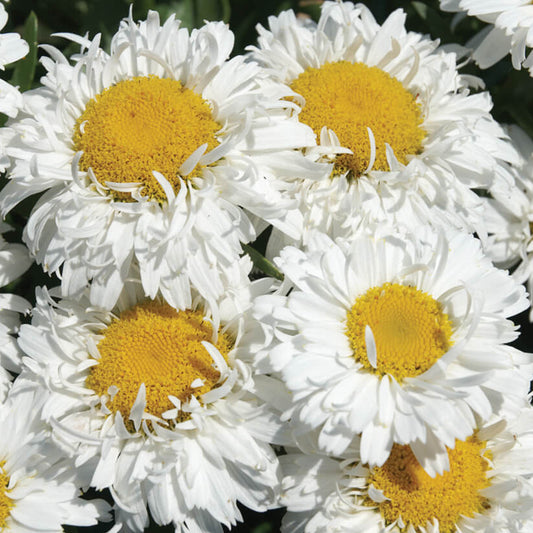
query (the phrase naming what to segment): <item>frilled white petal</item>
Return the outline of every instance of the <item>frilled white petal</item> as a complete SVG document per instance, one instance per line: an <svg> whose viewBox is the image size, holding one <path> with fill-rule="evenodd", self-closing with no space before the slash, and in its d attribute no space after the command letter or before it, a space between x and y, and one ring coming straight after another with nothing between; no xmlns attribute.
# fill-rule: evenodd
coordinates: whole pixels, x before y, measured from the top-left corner
<svg viewBox="0 0 533 533"><path fill-rule="evenodd" d="M317 533L325 531L344 531L352 533L439 533L438 524L414 524L386 519L380 510L379 504L388 500L387 493L375 488L369 480L370 469L361 461L356 451L338 458L333 458L316 455L309 456L295 453L282 457L283 474L283 503L289 508L282 527L282 532L304 531L308 533ZM485 443L484 456L491 458L485 475L489 485L478 490L478 495L488 500L482 511L459 517L455 525L457 531L468 533L490 533L497 531L504 533L523 533L533 526L533 512L531 507L533 499L532 463L526 459L531 453L532 440L531 421L533 413L530 405L522 407L514 418L508 420L493 418L483 426L476 428L477 438ZM444 488L447 497L451 498L455 487L450 485L449 492ZM418 488L411 488L411 492L414 498ZM389 493L391 499L398 495ZM440 509L434 509L437 516Z"/></svg>
<svg viewBox="0 0 533 533"><path fill-rule="evenodd" d="M296 208L296 200L286 193L289 186L278 174L316 174L322 165L313 165L297 150L313 142L313 132L290 115L295 104L287 101L288 88L263 76L260 67L240 56L229 59L234 36L223 22L211 22L189 33L173 16L161 24L157 12L149 12L147 20L136 23L130 18L124 20L112 40L109 54L100 49L100 35L91 40L70 34L61 35L81 45L81 53L68 60L52 46L45 46L43 86L24 93L23 112L3 130L7 154L12 160L8 183L0 195L0 206L4 214L29 195L42 193L25 227L24 240L45 271L60 274L64 296L78 296L91 283L91 303L111 309L134 269L138 269L146 296L153 297L158 290L172 304L181 308L189 303L191 286L205 297L214 300L221 294L224 280L242 252L241 245L256 238L249 213L295 238L300 238L303 220ZM100 182L93 167L83 170L80 164L81 151L75 152L73 139L76 123L94 97L121 82L150 76L179 81L183 87L198 94L210 109L213 121L222 126L216 138L218 145L208 150L205 143L196 148L178 170L179 184L172 186L168 182L176 176L165 176L154 167L154 176L166 195L166 201L143 196L143 189L133 183ZM131 195L132 202L112 197L113 191Z"/></svg>
<svg viewBox="0 0 533 533"><path fill-rule="evenodd" d="M258 46L249 47L251 55L275 78L289 85L308 68L319 68L327 64L343 61L377 67L396 79L415 97L422 111L422 127L426 134L420 153L410 155L405 163L400 163L391 147L387 147L388 170L368 169L357 177L324 173L321 179L291 180L303 216L305 228L317 228L335 237L349 234L356 228L374 222L392 221L416 227L427 223L469 229L484 237L484 205L476 190L487 190L501 181L499 170L518 160L518 155L490 114L492 103L488 93L470 94L469 85L473 79L458 74L455 55L438 48L438 43L405 29L405 14L400 10L393 12L380 26L365 5L348 2L324 2L318 23L303 23L291 10L269 18L269 28L258 26ZM307 158L332 161L342 148L335 132L324 127L321 132L319 145L306 150ZM268 250L268 256L274 257L283 246L295 242L274 229Z"/></svg>
<svg viewBox="0 0 533 533"><path fill-rule="evenodd" d="M21 327L19 343L26 355L24 380L40 383L47 394L42 417L52 423L54 438L67 456L74 460L85 483L99 490L109 487L115 503L115 523L141 533L148 525L148 509L155 522L161 525L172 523L177 530L210 533L232 527L242 519L237 502L260 512L277 505L279 492L279 463L269 443L285 444L290 440L280 421L278 408L269 407L265 400L280 390L279 383L266 379L254 380L249 363L254 346L249 344L251 324L249 309L252 297L263 295L272 289L269 282L250 283L248 279L251 263L244 258L240 263L241 275L223 286L225 295L217 301L206 301L197 291L192 291L189 307L203 309L204 319L228 331L235 344L225 360L214 344L206 341L202 344L220 374L218 385L198 398L192 396L186 401L169 394L168 399L174 407L157 416L148 411L149 388L142 382L128 416L110 410L106 405L119 388L111 385L102 397L87 385L86 380L92 368L100 364L99 344L113 318L146 299L138 284L128 284L119 298L119 305L110 312L90 305L87 292L78 301L64 299L57 302L44 290L39 289L31 323ZM200 378L191 383L192 388L202 385ZM188 412L184 420L178 417Z"/></svg>
<svg viewBox="0 0 533 533"><path fill-rule="evenodd" d="M381 465L387 460L393 443L409 444L428 472L441 472L446 466L445 447L468 436L480 418L485 420L495 412L503 416L513 412L527 393L533 368L531 356L504 344L517 338L516 328L508 318L524 310L528 305L524 288L505 272L494 267L488 258L483 255L479 241L468 235L453 231L444 233L424 228L415 233L388 230L382 226L356 235L350 240L330 240L318 234L304 250L285 248L276 263L292 287L288 296L264 296L254 309L256 350L254 356L257 370L262 373L277 373L290 394L291 404L284 412L297 442L301 435L318 433L314 449L340 456L361 433L361 460L371 465ZM347 321L353 305L371 289L382 287L385 292L388 283L414 287L438 302L451 324L451 344L424 372L401 378L384 371L366 369L354 354L347 332ZM377 364L388 353L375 346ZM398 332L396 342L400 345L404 338Z"/></svg>
<svg viewBox="0 0 533 533"><path fill-rule="evenodd" d="M528 68L533 77L533 54L530 49L533 48L533 7L528 0L507 0L500 2L488 2L481 0L440 0L440 8L446 11L462 12L475 17L491 25L474 37L468 45L473 48L472 57L481 68L487 68L493 65L506 55L511 54L512 64L515 69Z"/></svg>
<svg viewBox="0 0 533 533"><path fill-rule="evenodd" d="M42 421L40 417L43 404L46 398L46 392L22 379L16 382L7 399L0 408L0 417L4 430L0 436L0 455L2 459L2 474L8 478L8 489L3 497L8 496L12 505L4 525L8 531L57 532L63 531L63 525L82 526L96 525L99 520L107 521L111 519L109 505L101 499L83 500L80 496L82 483L78 477L74 463L67 459L51 438L49 426Z"/></svg>

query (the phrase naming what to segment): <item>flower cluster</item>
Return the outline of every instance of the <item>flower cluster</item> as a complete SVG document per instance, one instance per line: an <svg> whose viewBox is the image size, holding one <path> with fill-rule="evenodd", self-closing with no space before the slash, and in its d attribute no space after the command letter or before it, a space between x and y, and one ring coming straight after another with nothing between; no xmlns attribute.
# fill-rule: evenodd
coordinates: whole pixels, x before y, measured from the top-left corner
<svg viewBox="0 0 533 533"><path fill-rule="evenodd" d="M533 285L533 141L517 126L499 124L491 114L492 100L479 79L459 72L455 50L406 28L406 12L396 9L381 25L362 3L324 1L317 22L288 10L271 17L242 55L232 54L235 34L220 20L189 31L173 14L163 22L155 10L137 22L130 11L105 49L99 36L59 35L80 51L69 56L51 45L43 45L41 82L23 93L5 81L0 87L0 111L10 117L0 131L0 161L7 180L0 192L0 212L8 218L33 199L33 207L22 225L22 243L0 241L0 284L4 287L23 275L33 262L55 281L50 286L32 286L33 304L18 294L0 294L0 414L5 430L0 438L0 529L19 532L61 532L63 525L85 526L110 521L113 532L141 532L152 524L171 525L177 533L223 533L243 520L243 506L257 513L284 506L283 533L524 533L533 529L533 407L529 404L533 357L516 346L520 331L511 318L531 307L524 282ZM510 40L514 67L531 67L524 51L533 28L530 6L517 1L516 13L485 12L481 1L441 1L443 9L464 10L494 23L494 28L471 56L483 67L506 55L491 49L493 39ZM12 62L28 54L28 45L16 34L0 35L0 64ZM0 25L8 20L0 3Z"/></svg>

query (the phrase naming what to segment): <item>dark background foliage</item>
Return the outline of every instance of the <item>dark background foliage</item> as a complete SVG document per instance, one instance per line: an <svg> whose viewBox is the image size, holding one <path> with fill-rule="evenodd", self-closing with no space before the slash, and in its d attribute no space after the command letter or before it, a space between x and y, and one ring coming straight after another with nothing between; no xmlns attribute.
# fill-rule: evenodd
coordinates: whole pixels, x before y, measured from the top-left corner
<svg viewBox="0 0 533 533"><path fill-rule="evenodd" d="M256 23L267 25L267 17L291 8L316 20L320 11L321 0L58 0L13 0L6 6L10 17L6 31L17 31L31 44L31 50L27 57L14 66L7 67L2 76L25 90L38 85L42 70L37 60L39 53L37 44L49 43L60 49L67 55L78 50L77 46L52 34L59 32L68 32L92 37L97 33L102 33L102 46L106 48L120 21L132 10L134 19L144 19L149 9L158 11L164 21L172 12L182 21L182 25L191 28L202 26L204 20L225 20L235 34L234 54L243 53L247 45L256 43ZM499 122L519 124L533 138L533 80L526 71L514 71L508 56L490 69L481 71L471 64L464 66L462 72L476 75L482 78L494 101L493 115ZM380 24L394 9L403 8L407 13L407 28L440 40L442 44L458 43L463 45L485 25L471 16L461 18L439 11L437 0L426 2L412 1L374 0L365 2ZM231 530L240 533L274 533L279 531L283 510L279 509L262 514L243 509L244 522ZM43 274L40 267L34 265L22 279L2 290L8 292L17 292L33 302L34 287L38 285L55 285L56 281ZM20 242L21 233L34 200L30 198L10 214L7 221L15 228L6 238ZM516 344L522 350L533 351L531 329L525 312L515 320L520 324L522 334ZM80 532L99 533L109 529L109 524L90 528L78 528ZM152 525L150 531L170 532L174 530L172 526L160 527ZM102 496L91 492L87 497ZM65 528L75 532L77 528Z"/></svg>

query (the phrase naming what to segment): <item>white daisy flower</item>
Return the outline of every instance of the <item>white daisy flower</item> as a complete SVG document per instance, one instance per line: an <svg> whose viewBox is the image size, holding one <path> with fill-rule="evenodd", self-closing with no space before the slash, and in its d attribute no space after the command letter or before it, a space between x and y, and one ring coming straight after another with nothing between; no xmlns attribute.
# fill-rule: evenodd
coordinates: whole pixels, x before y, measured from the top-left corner
<svg viewBox="0 0 533 533"><path fill-rule="evenodd" d="M229 528L242 518L237 502L258 512L276 506L279 493L279 463L268 442L285 442L279 418L260 398L271 390L269 377L253 379L250 366L236 356L237 350L247 350L240 342L250 323L248 308L255 292L263 293L272 282L263 280L252 284L246 280L250 262L244 260L242 283L226 287L226 296L212 306L197 295L193 307L178 311L159 299L147 301L128 286L113 313L89 306L89 299L53 301L44 290L39 291L31 325L22 325L19 342L27 356L25 376L50 392L43 415L52 422L54 437L85 475L88 484L98 489L109 488L116 503L116 522L133 531L143 531L149 524L148 509L155 522L161 525L172 523L178 532L222 532L222 525Z"/></svg>
<svg viewBox="0 0 533 533"><path fill-rule="evenodd" d="M4 401L12 380L12 376L10 372L19 373L21 369L21 353L18 347L15 336L20 325L20 314L28 312L32 306L27 300L17 295L3 292L0 295L0 402ZM31 261L27 248L21 244L6 242L2 235L11 229L8 225L0 222L0 287L4 287L18 278L29 268Z"/></svg>
<svg viewBox="0 0 533 533"><path fill-rule="evenodd" d="M99 35L92 41L67 33L68 38L81 44L81 53L70 62L55 48L44 46L50 56L41 60L47 72L42 87L25 93L23 113L3 131L8 141L7 153L14 159L9 182L0 195L0 206L4 214L29 195L47 191L36 204L25 229L24 240L46 271L61 274L63 296L79 295L90 281L92 303L110 309L115 303L132 265L138 263L145 293L153 299L159 290L169 303L182 308L191 306L190 283L207 298L215 298L224 290L219 271L231 267L242 250L240 244L255 238L252 225L243 208L296 237L301 233L301 215L290 206L295 202L284 194L285 183L279 179L299 167L302 172L312 169L296 149L313 141L313 132L288 115L292 104L283 99L289 92L286 87L261 78L261 68L239 56L228 60L233 44L233 35L224 23L210 23L190 33L171 16L161 27L157 13L149 13L147 20L135 25L130 15L113 38L109 55L99 48Z"/></svg>
<svg viewBox="0 0 533 533"><path fill-rule="evenodd" d="M448 450L450 466L449 470L432 478L421 467L408 447L396 445L384 466L370 468L359 460L356 452L339 459L299 454L290 454L281 458L284 473L282 502L286 504L289 511L284 518L282 531L289 533L349 533L524 533L533 529L533 464L530 457L533 452L533 410L529 405L523 408L518 418L512 421L500 419L485 425L463 440L456 442L453 449Z"/></svg>
<svg viewBox="0 0 533 533"><path fill-rule="evenodd" d="M6 402L0 404L0 421L3 429L0 435L0 527L3 532L22 533L60 533L64 531L62 525L85 526L95 525L99 520L110 521L109 505L101 500L86 501L80 498L81 491L74 481L76 468L66 460L60 450L50 440L49 427L42 422L39 416L43 397L37 390L26 390L16 384Z"/></svg>
<svg viewBox="0 0 533 533"><path fill-rule="evenodd" d="M529 69L530 75L533 76L533 51L527 49L533 48L533 5L530 0L503 0L496 2L489 2L482 0L440 0L440 7L445 11L459 12L474 16L490 25L466 45L474 48L472 57L481 69L488 68L510 53L513 67L518 70L522 68Z"/></svg>
<svg viewBox="0 0 533 533"><path fill-rule="evenodd" d="M29 45L16 33L0 34L0 70L4 70L5 66L24 57L29 52ZM11 117L15 117L22 105L22 97L17 87L0 78L0 112ZM5 153L5 141L0 141L0 171L3 172L9 164L9 159ZM0 32L5 26L8 19L8 15L4 5L0 2Z"/></svg>
<svg viewBox="0 0 533 533"><path fill-rule="evenodd" d="M528 307L525 289L505 272L495 268L483 254L478 241L468 234L456 233L447 236L422 227L417 234L401 234L375 228L372 235L359 235L349 242L334 243L323 234L315 234L306 251L287 246L275 262L293 287L288 296L265 296L259 299L253 312L257 321L255 363L261 373L278 372L292 396L292 404L283 417L290 420L298 444L307 452L309 432L318 431L315 448L339 456L352 442L355 435L361 433L361 457L363 462L380 466L386 461L394 443L410 446L414 454L429 473L442 472L447 466L446 446L453 447L455 439L465 439L475 426L475 413L485 420L495 412L506 413L527 393L532 372L531 357L506 344L517 338L518 332L509 318Z"/></svg>
<svg viewBox="0 0 533 533"><path fill-rule="evenodd" d="M16 33L8 33L6 34L0 34L0 70L4 70L5 66L22 58L29 52L29 45ZM4 80L0 80L0 112L12 117L16 115L22 103L22 98L17 88ZM8 15L4 5L0 2L0 31L4 28L8 19Z"/></svg>
<svg viewBox="0 0 533 533"><path fill-rule="evenodd" d="M489 234L486 244L486 250L496 265L502 268L507 268L518 265L513 274L520 283L527 281L531 301L531 296L533 288L533 244L531 236L531 225L533 221L533 142L527 134L517 126L509 126L507 130L522 156L520 163L506 172L506 178L511 186L497 187L491 189L491 195L484 200L487 204L486 215L486 227ZM529 318L533 320L533 310Z"/></svg>
<svg viewBox="0 0 533 533"><path fill-rule="evenodd" d="M319 146L307 150L308 156L333 161L333 172L322 176L321 180L299 180L297 185L306 227L318 228L333 235L344 235L359 224L392 219L415 226L429 221L476 231L483 236L483 205L474 189L488 189L497 177L494 172L506 161L517 162L518 156L506 139L503 131L490 114L492 103L488 92L470 94L470 86L479 87L480 80L458 74L455 55L438 48L437 42L405 29L405 13L401 10L394 11L380 27L367 7L346 2L324 2L318 25L300 23L291 10L269 18L269 30L259 26L258 47L250 47L252 57L261 63L272 76L288 84L295 93L293 99L303 107L298 120L311 126L319 139ZM282 241L270 247L276 252L288 239L275 232L274 238Z"/></svg>

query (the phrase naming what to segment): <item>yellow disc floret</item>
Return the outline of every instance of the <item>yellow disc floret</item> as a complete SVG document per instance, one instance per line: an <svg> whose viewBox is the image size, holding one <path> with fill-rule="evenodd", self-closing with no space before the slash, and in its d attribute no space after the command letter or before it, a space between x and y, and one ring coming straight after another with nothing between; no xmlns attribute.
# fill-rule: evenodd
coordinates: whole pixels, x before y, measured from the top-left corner
<svg viewBox="0 0 533 533"><path fill-rule="evenodd" d="M191 154L202 145L207 143L209 151L218 145L216 134L222 127L213 119L211 109L201 96L182 85L179 81L150 76L127 79L107 88L87 103L85 110L76 122L73 138L74 150L84 152L78 164L81 170L86 171L91 167L97 180L104 186L106 182L125 183L142 183L143 187L141 194L162 203L167 200L163 190L153 175L153 171L158 171L168 180L176 192L179 188L179 169ZM129 194L110 191L117 200L130 200ZM190 175L197 175L200 169L198 164Z"/></svg>
<svg viewBox="0 0 533 533"><path fill-rule="evenodd" d="M14 506L14 502L8 495L8 488L10 479L8 475L6 475L4 470L5 460L0 463L0 531L3 531L7 524L6 525L7 520L10 515L11 511Z"/></svg>
<svg viewBox="0 0 533 533"><path fill-rule="evenodd" d="M159 417L166 411L175 407L167 397L171 395L186 403L192 396L198 398L216 386L220 376L207 349L202 345L202 341L213 342L213 331L210 321L204 320L202 311L177 311L169 305L151 301L141 304L121 313L103 332L103 337L98 344L100 358L97 365L92 367L85 383L100 396L106 396L111 385L117 387L118 391L106 405L113 412L120 411L126 420L137 396L140 385L144 382L146 389L146 412ZM233 341L226 333L219 332L215 346L226 360ZM200 386L191 386L198 379L204 383ZM185 420L187 415L180 415Z"/></svg>
<svg viewBox="0 0 533 533"><path fill-rule="evenodd" d="M308 68L291 83L291 88L306 99L300 115L300 120L310 126L318 136L324 125L334 131L343 147L349 148L354 153L338 155L335 161L334 174L348 173L349 176L360 177L368 167L371 155L368 128L372 130L376 145L375 163L372 168L376 170L389 170L386 154L386 143L391 146L397 159L404 164L408 162L407 156L420 153L426 133L422 127L422 115L420 107L415 98L399 81L377 67L370 67L362 63L352 63L345 61L324 64L319 68Z"/></svg>
<svg viewBox="0 0 533 533"><path fill-rule="evenodd" d="M373 468L370 473L368 483L381 490L388 499L378 504L379 509L387 525L401 518L405 526L401 531L408 531L409 524L415 527L426 527L428 521L433 523L434 519L439 520L439 533L455 533L457 523L462 516L473 517L475 513L483 513L489 506L488 499L480 495L480 491L490 485L487 475L491 453L485 450L486 444L473 436L464 441L457 441L454 450L448 450L450 465L450 470L433 478L428 475L417 461L409 446L394 445L389 458L383 466ZM377 505L368 497L367 505Z"/></svg>
<svg viewBox="0 0 533 533"><path fill-rule="evenodd" d="M426 371L448 350L452 343L451 338L452 332L450 320L439 302L415 287L389 283L372 288L358 298L347 314L347 326L346 331L355 359L371 372L382 375L389 374L399 381L407 377L414 377ZM368 359L365 334L367 324L370 328L375 341L377 354L377 366L373 366Z"/></svg>

